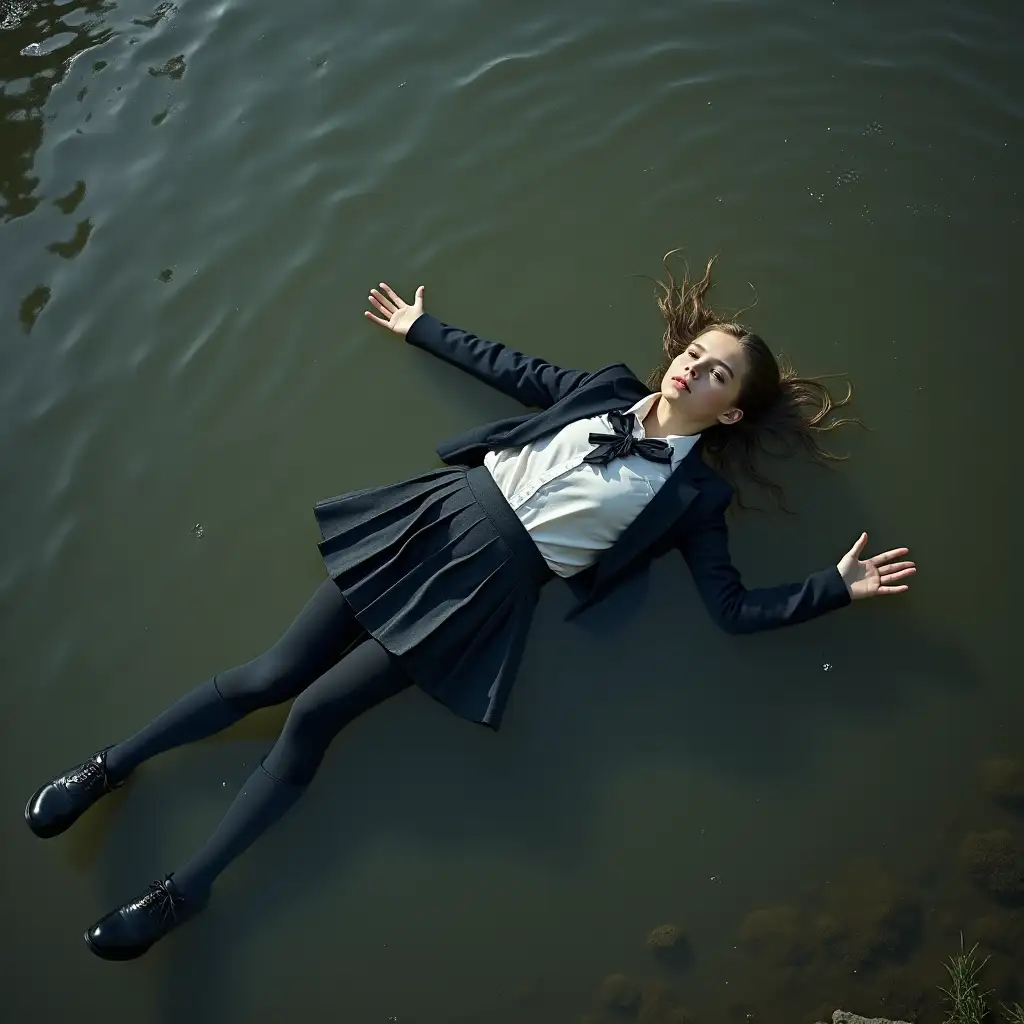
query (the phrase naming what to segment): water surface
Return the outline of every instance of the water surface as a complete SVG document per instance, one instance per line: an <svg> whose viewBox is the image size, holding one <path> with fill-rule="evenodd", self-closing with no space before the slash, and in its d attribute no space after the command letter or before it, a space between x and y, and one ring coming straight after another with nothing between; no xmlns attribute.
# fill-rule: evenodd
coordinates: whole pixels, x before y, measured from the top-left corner
<svg viewBox="0 0 1024 1024"><path fill-rule="evenodd" d="M571 1021L593 1012L600 979L611 972L672 981L697 1020L814 1020L818 1006L853 997L862 1013L879 1011L880 976L832 972L764 972L737 940L743 918L758 906L811 905L855 862L870 857L922 901L925 928L907 970L933 971L986 901L967 886L956 853L966 830L1016 824L981 796L975 767L987 755L1024 756L1024 700L1014 642L1020 536L1015 512L1016 292L1021 275L1022 17L1013 3L686 2L396 2L4 1L0 39L0 571L7 1015L38 1018L257 1023L327 1014L355 1022ZM424 283L432 313L562 364L591 368L623 359L642 376L657 362L660 331L649 282L664 252L681 244L694 264L719 251L719 297L727 308L759 300L747 319L806 373L849 372L868 431L836 441L852 458L836 475L785 467L795 517L744 515L734 525L733 554L749 585L778 582L836 561L863 528L877 548L908 543L922 568L911 595L772 635L732 639L713 630L680 559L659 562L648 581L568 625L569 593L555 584L545 594L507 721L497 736L459 722L415 691L364 718L338 740L303 805L224 877L210 911L136 965L100 965L80 942L83 928L192 852L281 727L284 711L264 712L217 740L164 756L63 839L40 845L20 822L22 802L43 779L139 726L198 681L267 647L322 578L310 505L319 498L432 468L438 439L516 410L514 403L363 321L366 288L384 278L405 293ZM666 921L688 930L693 962L681 973L655 964L643 940Z"/></svg>

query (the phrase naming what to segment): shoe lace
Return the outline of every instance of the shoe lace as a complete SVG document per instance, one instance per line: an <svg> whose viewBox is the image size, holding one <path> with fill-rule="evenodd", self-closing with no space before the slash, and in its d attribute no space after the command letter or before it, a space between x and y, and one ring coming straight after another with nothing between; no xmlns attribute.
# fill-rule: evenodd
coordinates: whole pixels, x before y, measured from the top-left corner
<svg viewBox="0 0 1024 1024"><path fill-rule="evenodd" d="M111 791L118 787L108 776L105 765L102 761L91 758L66 776L67 782L88 786L99 780L106 791Z"/></svg>
<svg viewBox="0 0 1024 1024"><path fill-rule="evenodd" d="M156 880L148 884L146 893L137 901L136 906L150 913L158 913L162 919L170 918L177 920L177 907L184 902L183 898L173 894L164 882Z"/></svg>

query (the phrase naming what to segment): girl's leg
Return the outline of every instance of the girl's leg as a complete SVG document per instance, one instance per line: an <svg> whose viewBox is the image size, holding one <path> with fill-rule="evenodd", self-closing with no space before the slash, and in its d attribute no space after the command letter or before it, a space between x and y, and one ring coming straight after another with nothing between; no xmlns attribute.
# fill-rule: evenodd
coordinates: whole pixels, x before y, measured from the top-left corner
<svg viewBox="0 0 1024 1024"><path fill-rule="evenodd" d="M131 959L144 953L153 943L204 906L217 876L298 800L316 772L332 739L346 724L365 711L409 686L411 682L391 655L372 638L366 638L309 686L295 701L279 739L241 789L212 836L185 865L162 882L156 883L142 896L106 916L85 934L92 951L107 959Z"/></svg>
<svg viewBox="0 0 1024 1024"><path fill-rule="evenodd" d="M29 800L24 814L31 831L44 838L64 832L87 808L118 785L143 761L167 750L219 732L257 708L281 703L295 696L341 658L346 649L365 635L334 582L328 578L316 591L278 642L265 653L245 664L218 675L192 690L135 735L98 753L41 787Z"/></svg>
<svg viewBox="0 0 1024 1024"><path fill-rule="evenodd" d="M339 660L347 647L364 634L335 583L329 578L323 582L279 640L265 652L247 663L219 674L191 691L136 734L106 750L106 769L113 782L123 779L144 761L167 750L217 733L256 709L278 704L293 698Z"/></svg>
<svg viewBox="0 0 1024 1024"><path fill-rule="evenodd" d="M296 699L277 742L241 790L222 821L206 844L172 876L180 891L203 900L218 875L301 796L316 772L332 740L344 726L377 704L405 689L411 682L395 660L378 642L369 637L319 678Z"/></svg>

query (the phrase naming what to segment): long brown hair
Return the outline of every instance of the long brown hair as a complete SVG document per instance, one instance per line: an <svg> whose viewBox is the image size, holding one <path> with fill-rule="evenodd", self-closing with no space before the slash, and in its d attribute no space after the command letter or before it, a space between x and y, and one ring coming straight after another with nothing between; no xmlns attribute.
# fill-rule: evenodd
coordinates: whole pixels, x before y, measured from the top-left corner
<svg viewBox="0 0 1024 1024"><path fill-rule="evenodd" d="M702 432L702 447L706 461L737 486L737 499L741 507L746 507L738 488L743 477L769 493L775 505L787 511L783 489L763 473L760 466L763 456L787 458L802 452L820 466L845 459L828 451L819 443L821 435L844 424L861 422L855 418L844 418L836 412L852 400L852 385L846 381L846 394L837 400L820 378L800 378L787 362L778 362L762 338L735 319L744 309L729 318L719 318L704 298L712 287L711 270L717 256L709 260L702 278L693 282L686 267L680 282L675 279L667 261L677 250L672 250L662 259L668 279L654 282L658 285L657 305L666 323L663 338L664 358L645 383L657 392L670 364L695 339L712 328L729 334L741 342L747 363L736 405L745 413L736 424L717 424Z"/></svg>

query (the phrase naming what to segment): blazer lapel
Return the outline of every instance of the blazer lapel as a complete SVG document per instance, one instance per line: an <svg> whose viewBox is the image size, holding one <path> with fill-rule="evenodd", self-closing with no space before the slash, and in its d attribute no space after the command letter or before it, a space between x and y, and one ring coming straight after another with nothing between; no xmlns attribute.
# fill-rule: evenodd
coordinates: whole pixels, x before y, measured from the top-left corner
<svg viewBox="0 0 1024 1024"><path fill-rule="evenodd" d="M699 440L636 518L619 537L615 544L601 555L596 564L591 593L598 591L636 558L653 545L680 519L699 492L698 480L703 464L699 454L700 444Z"/></svg>

